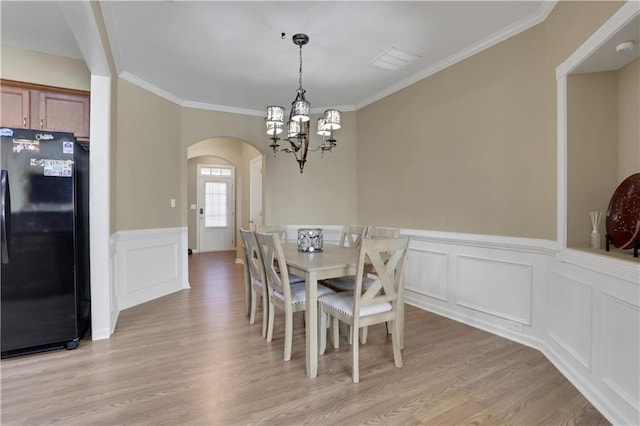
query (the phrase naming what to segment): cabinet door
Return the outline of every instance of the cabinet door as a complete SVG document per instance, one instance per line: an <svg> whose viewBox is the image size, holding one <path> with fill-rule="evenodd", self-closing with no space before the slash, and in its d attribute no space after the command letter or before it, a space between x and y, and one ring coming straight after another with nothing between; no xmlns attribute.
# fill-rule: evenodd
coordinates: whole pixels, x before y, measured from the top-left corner
<svg viewBox="0 0 640 426"><path fill-rule="evenodd" d="M1 88L0 100L1 108L1 121L0 125L4 127L28 128L30 123L30 90L17 87L3 85Z"/></svg>
<svg viewBox="0 0 640 426"><path fill-rule="evenodd" d="M34 90L32 93L32 116L38 117L38 121L31 124L33 128L55 131L59 131L72 132L79 139L89 139L89 97L77 95Z"/></svg>

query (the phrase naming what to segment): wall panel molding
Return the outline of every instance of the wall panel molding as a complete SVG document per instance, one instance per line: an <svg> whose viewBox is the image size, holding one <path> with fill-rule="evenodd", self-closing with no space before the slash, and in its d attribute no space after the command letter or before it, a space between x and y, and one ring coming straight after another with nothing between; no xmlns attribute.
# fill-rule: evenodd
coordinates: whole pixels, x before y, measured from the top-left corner
<svg viewBox="0 0 640 426"><path fill-rule="evenodd" d="M640 375L638 363L640 332L640 262L612 259L609 255L557 248L556 242L551 241L402 229L402 234L410 236L410 261L405 272L406 303L509 339L542 351L563 375L613 424L636 424L640 416L639 385L632 379ZM513 273L520 288L530 285L530 324L524 324L514 321L512 312L498 309L482 301L482 294L497 294L500 299L518 304L524 292L508 294L513 279L509 273L501 274L504 269ZM431 252L449 260L448 274L435 272ZM447 288L447 298L441 298L442 289L432 294L430 288ZM473 274L478 267L486 269L479 279ZM521 320L527 315L514 315ZM494 284L487 276L499 281ZM414 261L420 265L410 265Z"/></svg>
<svg viewBox="0 0 640 426"><path fill-rule="evenodd" d="M412 247L409 248L405 276L407 277L405 285L407 289L419 294L446 302L448 301L448 297L449 279L448 275L449 255L445 252Z"/></svg>
<svg viewBox="0 0 640 426"><path fill-rule="evenodd" d="M640 354L638 330L634 325L640 324L640 308L637 304L605 292L602 296L603 326L601 331L603 342L603 367L602 380L612 391L632 407L638 405L640 400Z"/></svg>
<svg viewBox="0 0 640 426"><path fill-rule="evenodd" d="M564 273L551 270L548 288L548 298L547 302L549 318L548 329L548 336L586 369L591 372L592 367L593 305L593 295L592 286Z"/></svg>
<svg viewBox="0 0 640 426"><path fill-rule="evenodd" d="M455 299L457 305L472 309L526 325L531 325L531 303L532 269L531 265L509 261L466 255L457 255L456 260L456 278L457 276Z"/></svg>
<svg viewBox="0 0 640 426"><path fill-rule="evenodd" d="M171 228L127 231L119 231L112 237L116 298L119 309L126 309L189 287L188 278L187 227Z"/></svg>

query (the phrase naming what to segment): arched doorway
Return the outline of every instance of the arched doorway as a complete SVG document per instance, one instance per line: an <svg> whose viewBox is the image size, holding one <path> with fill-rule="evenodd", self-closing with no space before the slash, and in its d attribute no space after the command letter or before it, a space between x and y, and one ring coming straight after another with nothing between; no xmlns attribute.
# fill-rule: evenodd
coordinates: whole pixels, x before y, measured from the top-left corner
<svg viewBox="0 0 640 426"><path fill-rule="evenodd" d="M251 219L250 213L251 175L251 161L263 157L262 153L248 143L240 139L231 137L214 137L197 142L187 148L187 162L188 246L194 251L199 251L198 240L198 232L199 212L197 182L198 184L198 165L209 165L215 167L232 167L234 171L234 229L236 258L240 259L242 254L239 233L239 228L249 228Z"/></svg>

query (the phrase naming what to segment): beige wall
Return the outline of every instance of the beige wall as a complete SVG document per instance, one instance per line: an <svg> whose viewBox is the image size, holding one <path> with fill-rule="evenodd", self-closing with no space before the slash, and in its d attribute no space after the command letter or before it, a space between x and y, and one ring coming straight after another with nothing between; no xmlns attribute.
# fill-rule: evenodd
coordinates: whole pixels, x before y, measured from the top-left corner
<svg viewBox="0 0 640 426"><path fill-rule="evenodd" d="M187 158L187 147L202 140L217 137L231 137L243 140L265 154L263 190L265 218L266 223L314 224L351 223L356 219L356 193L355 150L356 144L355 113L343 113L343 127L337 135L338 145L334 151L322 158L319 152L310 153L308 159L304 174L300 174L296 163L291 154L279 153L275 158L268 148L269 141L264 130L264 118L188 108L182 108L182 150ZM183 191L186 195L186 161L182 177L185 184ZM185 212L184 224L188 223Z"/></svg>
<svg viewBox="0 0 640 426"><path fill-rule="evenodd" d="M619 70L618 71L618 100L619 104L618 113L618 130L619 146L618 171L618 183L632 174L640 172L640 59L637 59Z"/></svg>
<svg viewBox="0 0 640 426"><path fill-rule="evenodd" d="M1 58L0 77L4 79L80 90L90 91L90 73L83 60L58 56L5 46L1 47Z"/></svg>
<svg viewBox="0 0 640 426"><path fill-rule="evenodd" d="M544 23L356 112L344 114L344 126L339 132L337 150L321 159L319 153L311 153L304 175L300 175L292 156L280 153L276 159L268 151L263 118L180 107L119 78L117 85L117 131L112 154L113 230L160 228L188 225L187 147L200 141L218 137L233 137L249 143L265 154L265 221L272 223L364 223L424 229L555 239L556 203L556 122L555 67L569 55L619 7L621 2L559 2ZM87 72L85 85L51 83L42 75L32 79L29 69L8 72L6 55L32 55L3 48L3 78L86 89L90 86ZM51 57L45 62L63 70L68 59ZM175 198L178 207L171 209L170 198Z"/></svg>
<svg viewBox="0 0 640 426"><path fill-rule="evenodd" d="M568 117L567 144L567 245L571 247L589 247L590 241L589 236L592 228L588 211L599 211L605 215L612 195L620 182L630 175L640 171L640 60L636 60L617 71L570 75L567 80ZM601 246L603 246L606 229L604 215L599 230L601 234Z"/></svg>
<svg viewBox="0 0 640 426"><path fill-rule="evenodd" d="M617 185L618 169L618 76L616 71L571 75L567 79L567 212L567 245L571 247L589 247L591 228L589 212L594 211L606 212L609 200ZM604 222L599 229L604 236Z"/></svg>
<svg viewBox="0 0 640 426"><path fill-rule="evenodd" d="M119 78L118 83L118 124L116 157L112 160L116 163L115 190L115 223L116 231L127 230L177 227L181 225L181 212L186 204L186 194L181 194L181 162L186 163L186 155L181 157L180 144L180 107L175 104ZM176 207L172 208L169 201L176 198Z"/></svg>
<svg viewBox="0 0 640 426"><path fill-rule="evenodd" d="M411 228L551 239L556 239L556 120L555 67L565 59L623 3L609 2L559 2L545 22L358 111L357 116L358 222Z"/></svg>

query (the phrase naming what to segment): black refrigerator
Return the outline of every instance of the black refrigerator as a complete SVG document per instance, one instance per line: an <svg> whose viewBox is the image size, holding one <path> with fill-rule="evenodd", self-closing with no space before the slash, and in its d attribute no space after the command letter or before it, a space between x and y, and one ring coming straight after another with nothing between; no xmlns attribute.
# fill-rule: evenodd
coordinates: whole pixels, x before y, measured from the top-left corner
<svg viewBox="0 0 640 426"><path fill-rule="evenodd" d="M68 133L9 128L0 128L1 144L0 158L1 172L1 233L0 310L1 330L0 339L2 358L21 354L58 348L75 349L88 326L90 318L89 217L89 151L77 143L73 134Z"/></svg>

